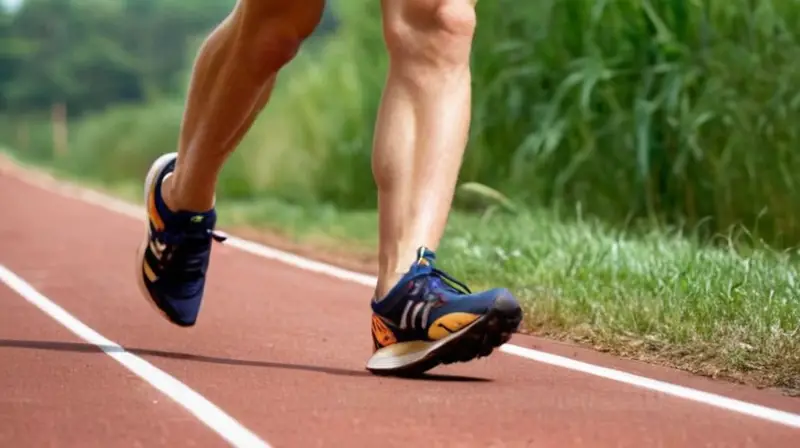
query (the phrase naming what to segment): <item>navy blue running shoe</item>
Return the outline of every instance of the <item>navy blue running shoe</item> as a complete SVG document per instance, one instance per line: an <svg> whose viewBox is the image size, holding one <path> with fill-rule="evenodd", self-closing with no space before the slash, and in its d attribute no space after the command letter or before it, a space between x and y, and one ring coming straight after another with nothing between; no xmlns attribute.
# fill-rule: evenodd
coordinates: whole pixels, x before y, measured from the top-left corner
<svg viewBox="0 0 800 448"><path fill-rule="evenodd" d="M468 287L434 266L435 253L423 247L418 250L417 259L393 289L383 298L372 302L372 319L373 353L366 366L367 370L380 375L416 376L441 364L469 361L490 355L494 349L506 343L517 330L522 319L522 311L520 305L510 291L504 288L497 288L473 294Z"/></svg>
<svg viewBox="0 0 800 448"><path fill-rule="evenodd" d="M202 213L169 210L161 195L162 180L174 170L177 154L171 153L162 156L153 163L145 180L144 195L147 213L145 238L137 253L136 269L140 289L147 300L159 310L162 315L175 325L188 328L196 323L202 302L213 240L224 241L225 236L214 231L216 220L215 209Z"/></svg>

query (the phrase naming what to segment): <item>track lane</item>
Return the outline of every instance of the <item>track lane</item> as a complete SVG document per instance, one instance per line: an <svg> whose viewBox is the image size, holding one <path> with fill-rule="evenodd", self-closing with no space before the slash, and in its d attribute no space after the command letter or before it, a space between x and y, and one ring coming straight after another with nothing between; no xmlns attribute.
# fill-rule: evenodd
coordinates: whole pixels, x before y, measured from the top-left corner
<svg viewBox="0 0 800 448"><path fill-rule="evenodd" d="M222 447L226 445L193 417L136 376L123 369L93 346L86 345L0 282L0 447L166 446L197 446ZM69 350L53 350L59 347L69 347Z"/></svg>
<svg viewBox="0 0 800 448"><path fill-rule="evenodd" d="M394 446L422 442L442 446L790 446L799 431L655 393L497 353L486 361L435 370L439 374L464 375L470 378L444 377L435 382L373 378L362 370L369 351L367 291L363 286L349 284L219 246L214 249L208 295L198 327L188 330L174 328L161 321L137 295L132 274L132 252L140 237L142 224L86 204L49 193L0 176L0 208L13 211L14 221L0 224L0 236L10 244L0 254L0 261L8 265L89 325L187 383L278 446L327 446L340 443L361 447L377 441ZM14 199L4 192L19 191L25 198ZM35 210L25 208L33 199L41 206ZM523 345L532 339L516 337L514 342ZM403 431L389 427L399 423Z"/></svg>

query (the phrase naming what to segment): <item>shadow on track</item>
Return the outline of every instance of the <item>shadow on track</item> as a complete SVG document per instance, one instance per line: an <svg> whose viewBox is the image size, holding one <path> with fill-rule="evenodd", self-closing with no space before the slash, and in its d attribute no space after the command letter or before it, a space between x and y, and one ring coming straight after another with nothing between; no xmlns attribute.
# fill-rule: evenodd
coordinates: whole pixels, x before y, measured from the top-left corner
<svg viewBox="0 0 800 448"><path fill-rule="evenodd" d="M124 351L143 357L147 356L224 365L282 369L314 372L334 375L356 377L374 377L370 372L329 367L250 360L217 357L177 352L135 348L127 348L121 349L115 346L103 346L99 347L92 344L49 341L36 341L0 339L0 347L46 350L83 353L120 352ZM416 378L402 378L380 377L381 378L411 381L469 382L488 382L492 380L482 378L453 375L426 374Z"/></svg>

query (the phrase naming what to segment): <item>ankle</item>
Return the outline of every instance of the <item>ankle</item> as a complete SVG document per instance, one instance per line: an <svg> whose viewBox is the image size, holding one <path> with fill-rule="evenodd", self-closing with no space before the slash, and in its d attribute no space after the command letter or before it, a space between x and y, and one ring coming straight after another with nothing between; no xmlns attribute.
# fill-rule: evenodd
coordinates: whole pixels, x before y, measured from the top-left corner
<svg viewBox="0 0 800 448"><path fill-rule="evenodd" d="M418 247L406 244L400 245L408 249L394 251L387 255L384 253L379 254L378 278L375 290L376 300L379 300L387 295L408 272L412 265L417 261L418 253Z"/></svg>
<svg viewBox="0 0 800 448"><path fill-rule="evenodd" d="M405 273L403 272L398 272L394 270L386 271L379 270L378 277L374 294L375 294L375 300L379 300L385 297L395 286Z"/></svg>
<svg viewBox="0 0 800 448"><path fill-rule="evenodd" d="M174 212L181 211L185 211L201 213L213 209L215 200L213 192L210 199L196 191L192 194L188 194L181 188L181 184L176 178L173 172L164 177L161 186L161 193L162 199L169 210Z"/></svg>

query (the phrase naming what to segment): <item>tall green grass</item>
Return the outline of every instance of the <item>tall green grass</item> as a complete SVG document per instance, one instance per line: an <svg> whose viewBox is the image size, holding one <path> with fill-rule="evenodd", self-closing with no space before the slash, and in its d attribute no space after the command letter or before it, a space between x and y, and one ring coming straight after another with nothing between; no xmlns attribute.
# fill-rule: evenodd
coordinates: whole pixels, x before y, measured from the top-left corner
<svg viewBox="0 0 800 448"><path fill-rule="evenodd" d="M637 217L664 220L708 232L728 232L731 227L743 225L755 236L784 246L797 243L800 238L799 203L794 173L800 168L800 156L793 148L800 118L800 43L794 30L800 30L800 10L792 0L710 0L703 2L628 0L544 0L533 2L497 0L478 3L478 26L473 58L474 102L471 140L462 172L462 180L483 182L528 204L576 209L618 222ZM352 206L373 205L373 198L357 192L371 191L372 181L366 169L375 111L383 83L386 57L381 45L377 3L353 4L340 39L331 43L332 53L294 66L283 97L271 105L296 121L295 145L319 150L327 157L321 171L329 173L355 166L362 170L340 179L338 185L317 188L316 197Z"/></svg>
<svg viewBox="0 0 800 448"><path fill-rule="evenodd" d="M796 172L800 166L800 153L793 150L800 118L800 44L795 30L800 30L800 10L792 0L709 0L704 2L628 0L544 0L533 2L498 0L478 3L478 25L473 62L475 92L471 141L461 179L485 183L530 204L582 210L619 223L636 216L665 220L712 232L723 232L742 223L754 234L781 245L796 244L800 236ZM383 50L376 45L375 9L352 19L349 38L355 57L334 59L335 66L357 64L358 83L371 104L377 102L382 80L371 67L384 67ZM352 117L369 136L373 122L370 115L359 114ZM346 154L352 151L331 143L331 151ZM359 161L367 153L367 147L351 157ZM355 178L366 189L369 181ZM338 141L334 130L331 141Z"/></svg>
<svg viewBox="0 0 800 448"><path fill-rule="evenodd" d="M497 0L478 2L478 26L473 59L474 89L473 127L461 180L484 183L527 205L580 211L620 224L636 218L675 223L707 233L726 232L742 224L753 237L784 247L800 242L799 153L794 149L800 121L800 10L794 0L539 0L535 1ZM220 195L244 198L271 195L306 202L334 202L342 207L362 208L376 205L369 161L375 113L385 77L386 57L381 40L378 1L351 0L338 3L342 29L319 48L309 47L281 74L274 98L225 169ZM183 101L177 100L136 109L118 109L74 126L72 145L74 169L120 178L139 176L154 154L174 149Z"/></svg>
<svg viewBox="0 0 800 448"><path fill-rule="evenodd" d="M794 149L800 112L800 95L795 87L800 81L800 46L796 34L800 12L795 1L647 1L547 0L529 3L524 13L502 14L513 7L510 1L482 2L479 8L484 19L478 33L475 52L476 103L472 150L465 168L466 177L489 182L532 202L552 205L580 203L585 211L618 221L634 216L655 217L719 232L741 223L761 236L782 244L795 244L800 236L796 178L791 174L800 168L800 156Z"/></svg>

